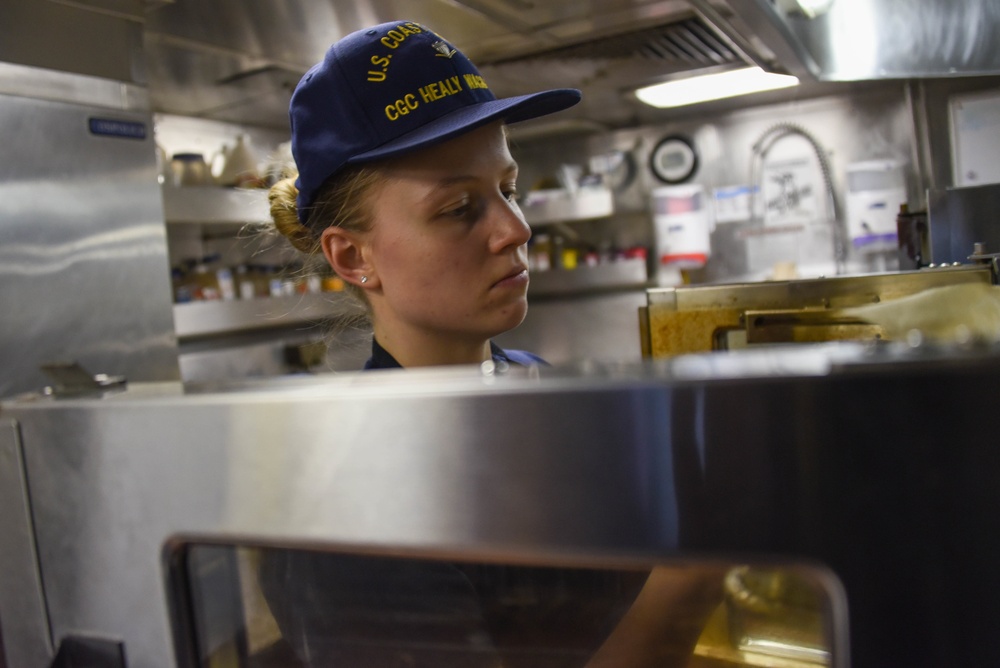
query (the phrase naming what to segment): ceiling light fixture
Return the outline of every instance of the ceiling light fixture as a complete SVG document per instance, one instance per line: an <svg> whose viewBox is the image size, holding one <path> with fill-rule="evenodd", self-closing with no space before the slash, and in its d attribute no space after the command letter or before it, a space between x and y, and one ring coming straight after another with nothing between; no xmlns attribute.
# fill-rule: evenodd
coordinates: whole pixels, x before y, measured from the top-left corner
<svg viewBox="0 0 1000 668"><path fill-rule="evenodd" d="M833 4L834 0L778 0L777 5L787 14L800 14L809 19L813 19L820 15L827 13Z"/></svg>
<svg viewBox="0 0 1000 668"><path fill-rule="evenodd" d="M766 72L759 67L741 69L674 80L642 88L635 91L637 98L644 103L659 108L679 107L703 102L793 86L799 83L797 77Z"/></svg>

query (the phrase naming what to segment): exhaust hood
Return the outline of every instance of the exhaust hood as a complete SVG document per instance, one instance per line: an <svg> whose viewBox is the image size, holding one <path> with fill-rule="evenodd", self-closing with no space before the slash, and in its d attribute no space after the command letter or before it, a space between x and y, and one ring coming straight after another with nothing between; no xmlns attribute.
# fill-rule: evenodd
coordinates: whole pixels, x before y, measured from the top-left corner
<svg viewBox="0 0 1000 668"><path fill-rule="evenodd" d="M144 37L149 90L154 111L286 130L288 97L298 80L335 39L367 25L398 18L423 22L451 40L477 63L497 96L515 95L549 87L577 87L584 91L584 103L560 115L559 124L584 128L617 128L662 120L666 112L647 108L631 95L636 88L665 80L755 66L770 72L796 75L803 83L794 94L801 96L835 87L841 81L1000 73L1000 53L989 46L1000 25L1000 8L994 0L968 0L959 4L944 0L834 0L827 11L811 17L786 8L789 0L545 0L410 0L402 11L393 3L370 0L355 2L296 0L278 3L235 0L175 0L153 6L146 12ZM776 100L784 93L764 93Z"/></svg>
<svg viewBox="0 0 1000 668"><path fill-rule="evenodd" d="M1000 74L1000 52L994 44L1000 23L1000 4L994 0L827 0L819 12L810 11L809 3L784 0L726 0L731 9L744 20L751 31L759 32L767 41L785 43L795 52L792 56L822 81L844 81Z"/></svg>

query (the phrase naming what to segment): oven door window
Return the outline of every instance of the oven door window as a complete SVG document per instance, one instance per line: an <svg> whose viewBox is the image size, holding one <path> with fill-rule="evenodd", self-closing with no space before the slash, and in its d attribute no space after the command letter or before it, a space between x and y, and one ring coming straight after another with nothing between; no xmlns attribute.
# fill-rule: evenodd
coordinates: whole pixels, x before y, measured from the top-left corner
<svg viewBox="0 0 1000 668"><path fill-rule="evenodd" d="M830 573L812 567L780 566L590 558L548 563L481 561L453 558L223 545L193 544L175 550L168 579L179 665L206 668L245 666L249 668L335 666L489 668L587 666L836 666L847 658L835 656L834 647L846 645L845 631L837 621L844 602Z"/></svg>

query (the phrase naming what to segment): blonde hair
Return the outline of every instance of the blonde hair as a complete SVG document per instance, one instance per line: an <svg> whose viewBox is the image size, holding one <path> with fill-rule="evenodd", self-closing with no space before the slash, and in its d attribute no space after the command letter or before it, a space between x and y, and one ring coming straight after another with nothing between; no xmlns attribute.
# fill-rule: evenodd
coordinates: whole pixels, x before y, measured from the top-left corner
<svg viewBox="0 0 1000 668"><path fill-rule="evenodd" d="M313 205L306 210L303 217L297 207L298 190L295 184L296 174L275 183L270 189L268 197L271 217L278 232L298 250L310 256L321 254L322 250L320 241L323 230L333 225L353 232L365 232L371 229L372 223L371 193L383 182L385 177L377 164L371 164L347 167L329 179L321 188ZM348 284L345 289L365 304L367 303L362 290L356 286Z"/></svg>
<svg viewBox="0 0 1000 668"><path fill-rule="evenodd" d="M295 177L290 177L277 182L270 188L268 196L271 217L278 232L288 240L299 251L312 255L320 252L319 235L315 235L304 225L300 221L298 216L296 202L298 191L295 185Z"/></svg>

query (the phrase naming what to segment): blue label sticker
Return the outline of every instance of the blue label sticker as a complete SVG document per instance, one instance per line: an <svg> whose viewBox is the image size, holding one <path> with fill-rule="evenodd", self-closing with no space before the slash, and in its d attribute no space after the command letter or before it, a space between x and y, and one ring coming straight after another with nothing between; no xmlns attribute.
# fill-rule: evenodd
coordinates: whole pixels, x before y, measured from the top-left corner
<svg viewBox="0 0 1000 668"><path fill-rule="evenodd" d="M91 133L97 135L141 140L146 138L147 134L145 123L103 118L89 118L89 119L89 128Z"/></svg>

